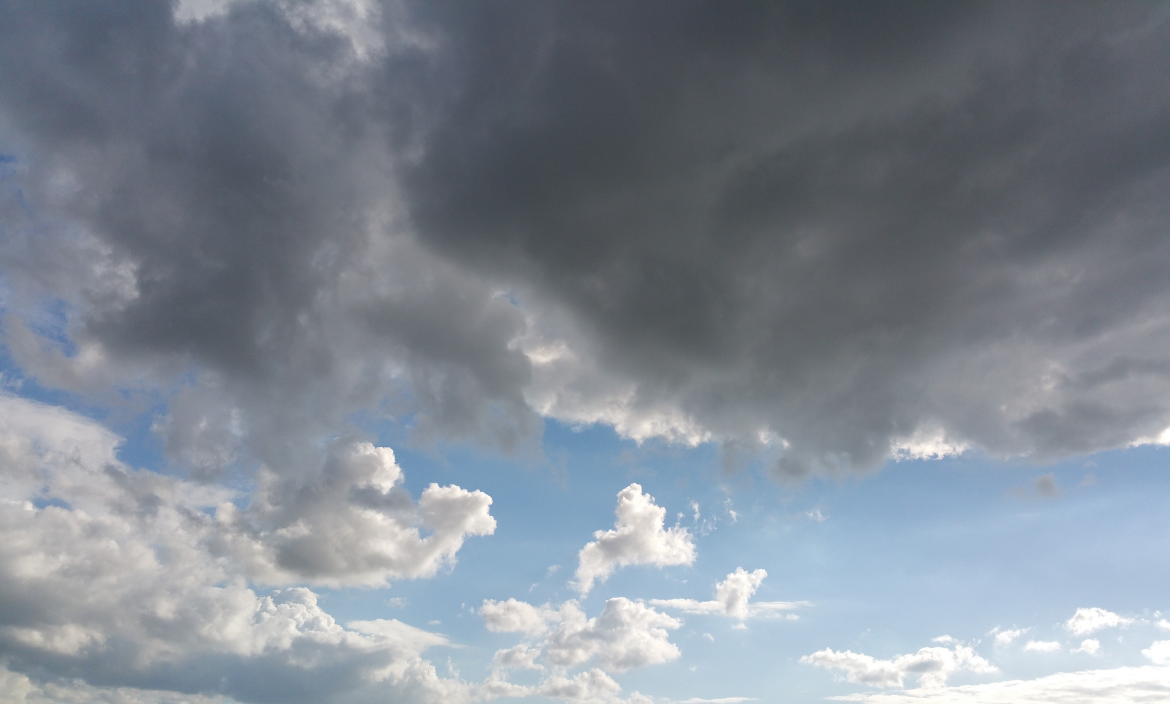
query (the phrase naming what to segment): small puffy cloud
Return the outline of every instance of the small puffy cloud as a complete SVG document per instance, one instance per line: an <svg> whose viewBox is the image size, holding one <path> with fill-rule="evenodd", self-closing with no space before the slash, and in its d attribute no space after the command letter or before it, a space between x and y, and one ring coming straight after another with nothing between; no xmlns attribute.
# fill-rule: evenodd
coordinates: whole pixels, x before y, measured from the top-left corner
<svg viewBox="0 0 1170 704"><path fill-rule="evenodd" d="M664 528L666 509L655 504L654 497L643 493L640 484L633 483L618 493L615 527L611 530L597 531L594 535L595 540L587 544L579 553L579 564L575 576L574 585L583 596L590 591L595 581L604 582L616 568L628 565L653 565L661 567L675 565L691 565L697 557L692 535L683 527Z"/></svg>
<svg viewBox="0 0 1170 704"><path fill-rule="evenodd" d="M714 600L704 601L689 599L650 600L651 605L667 608L679 609L687 613L700 614L723 614L743 621L750 617L775 615L807 605L807 602L751 602L750 598L757 590L767 574L766 570L758 569L749 573L740 566L722 582L716 583Z"/></svg>
<svg viewBox="0 0 1170 704"><path fill-rule="evenodd" d="M603 671L595 668L570 678L558 675L552 676L539 685L534 693L540 696L556 698L571 702L585 702L612 701L622 688Z"/></svg>
<svg viewBox="0 0 1170 704"><path fill-rule="evenodd" d="M1099 608L1078 608L1074 615L1065 624L1066 630L1075 635L1088 635L1102 629L1129 625L1134 620L1122 617L1115 613Z"/></svg>
<svg viewBox="0 0 1170 704"><path fill-rule="evenodd" d="M557 618L558 614L547 606L537 607L510 597L507 601L499 602L485 599L479 612L488 630L502 633L517 632L532 636L540 635L547 630L549 620Z"/></svg>
<svg viewBox="0 0 1170 704"><path fill-rule="evenodd" d="M1030 640L1025 644L1024 649L1026 651L1039 652L1058 652L1061 648L1061 644L1056 641L1040 641Z"/></svg>
<svg viewBox="0 0 1170 704"><path fill-rule="evenodd" d="M1100 642L1096 639L1085 639L1078 648L1070 651L1074 653L1083 653L1091 655L1097 654L1100 650Z"/></svg>
<svg viewBox="0 0 1170 704"><path fill-rule="evenodd" d="M535 662L542 652L540 648L535 648L522 644L513 647L497 651L493 658L493 663L497 668L506 669L525 669L542 670L543 666Z"/></svg>
<svg viewBox="0 0 1170 704"><path fill-rule="evenodd" d="M483 492L432 484L424 490L417 504L401 486L404 477L391 449L341 438L332 444L322 471L307 478L262 470L257 479L258 488L247 509L239 510L233 503L222 503L215 512L221 535L218 548L234 556L254 580L268 584L303 582L333 586L355 585L382 586L390 580L433 576L441 566L453 564L466 536L493 534L496 524L488 512L493 499Z"/></svg>
<svg viewBox="0 0 1170 704"><path fill-rule="evenodd" d="M994 641L997 646L1006 646L1011 644L1017 638L1031 629L1026 628L1022 629L1010 629L1000 630L998 627L992 631L990 635L994 635Z"/></svg>
<svg viewBox="0 0 1170 704"><path fill-rule="evenodd" d="M847 651L839 652L827 649L802 657L800 662L829 669L842 671L846 679L851 682L880 687L902 687L906 676L916 676L922 689L936 689L942 687L951 673L962 671L981 673L993 673L998 669L967 646L958 644L952 648L942 647L928 647L920 649L917 653L901 655L889 660L878 659L868 655Z"/></svg>
<svg viewBox="0 0 1170 704"><path fill-rule="evenodd" d="M1170 665L1170 640L1164 640L1162 641L1156 641L1148 648L1142 650L1142 654L1155 664L1160 665Z"/></svg>
<svg viewBox="0 0 1170 704"><path fill-rule="evenodd" d="M550 664L560 667L576 667L594 659L601 669L612 672L620 672L643 666L668 662L680 657L680 651L669 639L668 631L681 627L680 621L643 604L619 597L607 601L602 613L594 619L587 619L574 602L568 602L561 612L561 623L548 637L545 643L545 658Z"/></svg>
<svg viewBox="0 0 1170 704"><path fill-rule="evenodd" d="M503 602L485 601L480 613L489 629L498 632L518 632L533 636L545 634L542 639L496 652L495 662L498 667L540 669L544 664L563 671L591 663L605 672L621 672L634 668L671 661L679 657L680 651L669 639L668 631L682 626L680 621L643 604L619 597L607 601L601 613L596 618L588 618L576 601L567 601L556 610L548 606L537 607L513 599ZM557 626L547 631L552 622Z"/></svg>

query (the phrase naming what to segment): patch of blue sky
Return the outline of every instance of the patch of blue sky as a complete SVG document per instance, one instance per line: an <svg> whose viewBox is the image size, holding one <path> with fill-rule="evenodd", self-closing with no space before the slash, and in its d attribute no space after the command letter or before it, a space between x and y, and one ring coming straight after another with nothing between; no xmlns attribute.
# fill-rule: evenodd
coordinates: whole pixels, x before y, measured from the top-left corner
<svg viewBox="0 0 1170 704"><path fill-rule="evenodd" d="M446 634L461 647L448 653L467 680L485 677L495 650L519 643L518 635L489 633L475 612L484 599L558 603L578 596L569 584L580 550L596 531L612 527L616 493L635 480L668 511L668 521L693 529L699 554L693 566L620 568L581 602L593 617L610 597L710 599L714 585L737 567L769 571L754 600L812 602L795 612L800 619L751 619L744 630L724 615L681 615L684 625L670 637L684 652L680 660L615 675L627 693L636 690L679 699L694 696L754 696L764 701L803 702L867 689L800 662L799 657L827 647L888 658L918 650L944 634L973 645L1001 669L997 675L955 674L952 684L1040 676L1060 669L1145 664L1139 650L1155 638L1134 630L1104 633L1102 653L1094 658L1068 652L1081 642L1061 626L1079 607L1098 606L1132 617L1166 608L1164 586L1170 578L1170 558L1162 548L1170 518L1159 506L1170 485L1168 448L1139 447L1043 467L970 455L942 460L893 462L865 477L780 486L754 471L726 474L715 447L687 450L650 442L639 446L602 427L575 429L549 421L542 441L547 463L509 458L464 448L435 452L403 445L394 448L414 497L431 481L483 490L494 498L495 535L467 539L456 566L432 579L396 582L389 590L322 590L324 606L340 620L392 617ZM997 648L988 632L997 627L1031 629L1008 648ZM1061 641L1060 653L1041 654L1021 650L1026 639ZM1052 474L1060 494L1044 496L1035 490L1036 478ZM695 523L690 502L699 504L700 521L715 519L705 532ZM1121 648L1105 641L1130 634L1134 642Z"/></svg>

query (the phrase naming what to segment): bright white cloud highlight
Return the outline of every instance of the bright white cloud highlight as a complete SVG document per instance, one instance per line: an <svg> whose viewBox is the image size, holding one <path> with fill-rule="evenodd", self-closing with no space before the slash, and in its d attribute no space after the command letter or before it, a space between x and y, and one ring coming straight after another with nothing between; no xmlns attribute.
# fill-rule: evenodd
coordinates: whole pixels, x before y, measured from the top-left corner
<svg viewBox="0 0 1170 704"><path fill-rule="evenodd" d="M868 655L847 651L839 652L827 649L802 657L800 662L842 672L849 682L881 687L902 687L906 676L916 676L922 689L936 689L942 687L953 672L964 671L984 674L998 672L997 668L980 656L969 646L957 645L952 648L940 647L925 647L913 654L900 655L890 660L877 659Z"/></svg>
<svg viewBox="0 0 1170 704"><path fill-rule="evenodd" d="M1006 646L1011 644L1016 638L1030 630L1026 628L1022 629L1015 629L999 630L998 628L992 631L996 646Z"/></svg>
<svg viewBox="0 0 1170 704"><path fill-rule="evenodd" d="M740 566L722 582L716 583L714 600L704 601L689 599L650 600L651 605L667 608L679 609L687 613L700 614L723 614L743 621L750 617L771 616L778 615L807 605L807 602L789 602L785 601L763 602L750 602L751 598L758 589L767 574L766 570L758 569L749 573Z"/></svg>
<svg viewBox="0 0 1170 704"><path fill-rule="evenodd" d="M1056 641L1038 641L1032 640L1027 642L1024 648L1025 651L1040 652L1056 652L1061 650L1061 644Z"/></svg>
<svg viewBox="0 0 1170 704"><path fill-rule="evenodd" d="M1115 613L1099 608L1078 608L1074 615L1065 624L1065 628L1074 635L1088 635L1103 629L1128 625L1132 623L1132 619L1124 618Z"/></svg>
<svg viewBox="0 0 1170 704"><path fill-rule="evenodd" d="M1149 648L1142 650L1142 654L1155 664L1160 665L1170 665L1170 640L1155 641Z"/></svg>
<svg viewBox="0 0 1170 704"><path fill-rule="evenodd" d="M1083 653L1093 655L1100 651L1100 642L1096 639L1085 639L1078 648L1070 651L1074 653Z"/></svg>
<svg viewBox="0 0 1170 704"><path fill-rule="evenodd" d="M643 493L640 484L633 483L618 493L615 527L611 530L594 532L594 541L587 544L579 553L579 565L575 575L574 586L584 596L591 590L595 581L604 582L616 568L628 565L652 565L661 567L692 564L697 556L692 536L687 529L680 527L664 528L666 509L655 504L654 497Z"/></svg>

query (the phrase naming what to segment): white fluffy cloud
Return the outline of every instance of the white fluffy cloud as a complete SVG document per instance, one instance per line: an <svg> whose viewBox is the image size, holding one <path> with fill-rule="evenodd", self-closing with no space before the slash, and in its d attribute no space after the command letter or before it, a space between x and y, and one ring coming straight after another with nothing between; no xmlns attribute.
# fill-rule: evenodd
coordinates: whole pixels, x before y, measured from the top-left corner
<svg viewBox="0 0 1170 704"><path fill-rule="evenodd" d="M497 651L494 658L496 669L482 688L492 696L543 696L574 702L651 702L637 693L624 700L618 697L621 688L608 674L671 661L681 656L678 647L669 641L669 631L681 627L680 621L638 602L619 597L607 601L601 613L589 619L576 601L567 601L555 609L547 604L539 607L512 599L501 602L486 600L479 611L488 629L497 632L512 632L543 637ZM550 674L537 686L516 685L507 681L506 671L513 669L551 670ZM581 667L591 668L570 676L571 671Z"/></svg>
<svg viewBox="0 0 1170 704"><path fill-rule="evenodd" d="M1017 638L1031 629L1026 628L1022 629L1006 629L1002 630L998 627L988 634L994 636L994 641L997 646L1006 646L1011 644Z"/></svg>
<svg viewBox="0 0 1170 704"><path fill-rule="evenodd" d="M1142 650L1142 654L1155 664L1160 665L1170 665L1170 640L1164 640L1162 641L1156 641L1148 648Z"/></svg>
<svg viewBox="0 0 1170 704"><path fill-rule="evenodd" d="M1044 641L1030 640L1025 644L1024 649L1026 651L1037 652L1056 652L1061 650L1061 644L1056 641Z"/></svg>
<svg viewBox="0 0 1170 704"><path fill-rule="evenodd" d="M550 620L559 619L559 613L547 606L537 607L510 597L507 601L500 602L485 600L480 610L480 614L488 630L495 632L517 632L532 636L540 635L546 631Z"/></svg>
<svg viewBox="0 0 1170 704"><path fill-rule="evenodd" d="M1084 639L1078 648L1072 650L1073 653L1083 653L1091 655L1097 654L1100 650L1100 641L1096 639Z"/></svg>
<svg viewBox="0 0 1170 704"><path fill-rule="evenodd" d="M952 648L940 647L926 647L913 654L900 655L890 660L878 659L868 655L848 651L838 652L828 648L802 657L800 662L829 669L842 671L846 679L851 682L881 687L902 687L906 676L917 676L920 687L927 689L941 688L952 673L960 671L979 673L993 673L998 669L980 656L971 647L959 644Z"/></svg>
<svg viewBox="0 0 1170 704"><path fill-rule="evenodd" d="M549 631L539 643L499 651L497 661L503 664L517 663L521 666L530 666L536 657L534 650L546 665L563 670L571 669L593 662L605 672L621 672L634 668L667 662L679 657L680 651L669 639L668 631L682 626L680 621L641 603L618 597L607 601L601 613L596 618L588 618L577 602L569 601L554 609L547 605L538 607L511 599L505 602L485 601L480 611L489 630L539 635Z"/></svg>
<svg viewBox="0 0 1170 704"><path fill-rule="evenodd" d="M1065 624L1065 628L1074 635L1088 635L1103 629L1129 625L1134 620L1122 617L1115 613L1099 608L1078 608L1074 615Z"/></svg>
<svg viewBox="0 0 1170 704"><path fill-rule="evenodd" d="M611 530L597 531L594 535L595 540L585 545L579 553L579 563L575 576L575 586L583 596L590 591L595 581L604 582L617 567L629 565L648 565L663 566L692 564L697 556L692 536L687 529L677 526L670 528L664 528L666 509L655 504L654 497L643 493L640 484L633 483L618 493L615 527Z"/></svg>
<svg viewBox="0 0 1170 704"><path fill-rule="evenodd" d="M752 617L776 615L796 609L807 604L806 602L750 602L751 598L767 575L766 570L758 569L749 573L740 566L735 571L729 574L725 580L716 584L714 600L705 601L687 599L651 600L650 603L655 606L679 609L687 613L702 614L722 614L742 620Z"/></svg>
<svg viewBox="0 0 1170 704"><path fill-rule="evenodd" d="M213 505L225 506L232 493L125 466L116 458L117 437L96 423L60 408L0 395L0 552L0 644L15 671L30 670L50 663L104 683L226 693L242 700L328 698L339 692L367 686L401 692L412 691L417 701L456 701L466 696L464 684L438 678L420 653L447 640L393 620L359 621L344 627L320 608L312 591L294 586L261 596L248 587L233 552L218 552L247 536L257 548L275 551L282 545L259 532L245 533L246 525L210 515ZM273 503L263 487L242 514L280 510L294 546L296 530L314 531L322 549L346 549L356 544L361 529L377 555L395 540L413 567L399 572L417 576L452 553L450 537L466 529L469 521L486 530L486 504L456 495L414 503L399 495L407 514L434 532L424 540L360 513L382 514L386 509L373 499L389 499L401 476L387 451L358 444L325 469L326 479L315 485L321 503L337 511L338 523L323 523L308 509L303 522L291 518L292 504ZM342 511L342 495L373 504ZM426 549L425 542L436 536L448 536L443 548ZM334 574L349 579L354 573L344 561ZM355 549L355 559L369 560L369 554Z"/></svg>

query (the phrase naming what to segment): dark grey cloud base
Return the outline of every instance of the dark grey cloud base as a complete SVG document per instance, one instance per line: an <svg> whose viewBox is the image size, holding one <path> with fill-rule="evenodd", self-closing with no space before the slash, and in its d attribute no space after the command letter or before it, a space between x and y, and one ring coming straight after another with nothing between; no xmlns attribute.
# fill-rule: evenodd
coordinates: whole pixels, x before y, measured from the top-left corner
<svg viewBox="0 0 1170 704"><path fill-rule="evenodd" d="M242 2L198 22L175 22L166 2L6 4L0 26L4 151L14 154L4 202L4 255L10 302L6 334L16 359L45 382L88 392L135 383L179 389L165 427L173 457L210 473L244 455L289 468L305 462L303 438L334 432L355 408L416 415L420 433L512 447L539 432L541 415L608 422L606 389L619 389L624 419L666 411L689 422L690 435L752 448L766 430L788 443L776 467L785 474L873 467L907 438L933 436L999 454L1047 457L1114 447L1157 435L1170 424L1168 333L1170 89L1167 12L1158 4L718 3L427 3L386 6L363 22L381 43L369 50L339 25L313 19L314 4ZM50 358L36 337L36 312L52 297L70 304L69 337L102 352L83 369L78 355ZM579 361L576 376L555 378L555 403L536 408L533 388L546 384L518 338L563 341Z"/></svg>

